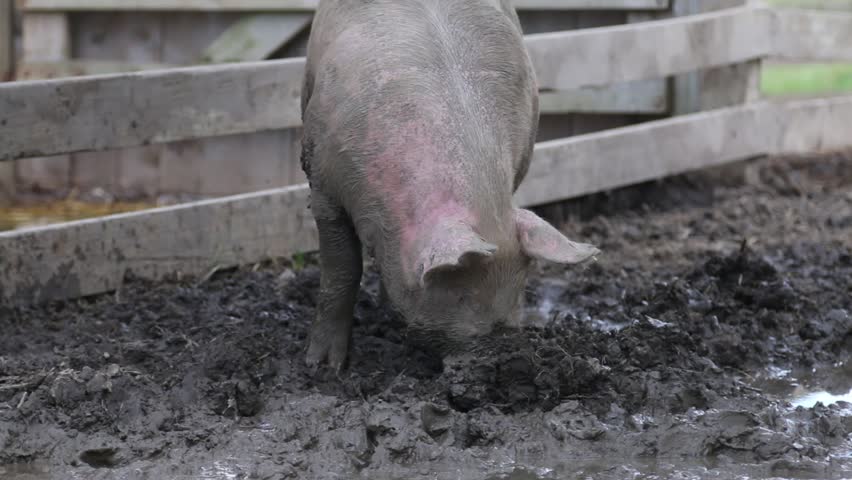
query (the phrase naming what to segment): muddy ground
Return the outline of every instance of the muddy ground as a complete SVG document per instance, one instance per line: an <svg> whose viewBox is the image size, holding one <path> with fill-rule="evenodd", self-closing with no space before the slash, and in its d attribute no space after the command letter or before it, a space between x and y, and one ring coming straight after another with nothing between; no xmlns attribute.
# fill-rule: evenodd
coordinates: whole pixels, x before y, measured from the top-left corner
<svg viewBox="0 0 852 480"><path fill-rule="evenodd" d="M521 332L500 332L469 353L442 360L406 341L404 324L377 303L377 275L370 270L359 302L351 366L342 376L310 372L301 361L306 333L313 314L319 272L310 263L261 265L217 274L203 282L185 280L153 284L131 279L117 294L38 307L0 307L0 473L3 478L678 478L843 478L852 476L852 404L797 407L763 386L795 369L835 394L849 391L852 338L852 155L838 154L814 158L774 159L753 164L743 179L714 180L702 174L581 200L568 209L578 214L564 226L571 236L600 245L604 254L586 268L545 268L529 283L529 327Z"/></svg>

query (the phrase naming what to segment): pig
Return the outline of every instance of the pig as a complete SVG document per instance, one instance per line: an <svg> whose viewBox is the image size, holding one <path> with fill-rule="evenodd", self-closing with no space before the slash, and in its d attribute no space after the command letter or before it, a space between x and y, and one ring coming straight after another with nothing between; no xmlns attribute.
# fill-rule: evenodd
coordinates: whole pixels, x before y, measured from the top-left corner
<svg viewBox="0 0 852 480"><path fill-rule="evenodd" d="M363 267L362 252L370 255L381 273L381 283L393 308L406 320L409 330L441 344L466 345L500 325L519 326L527 274L534 259L568 265L582 262L599 253L595 246L573 241L531 211L513 206L513 194L528 171L539 121L538 86L517 15L508 0L320 0L309 39L301 102L303 129L301 164L310 184L310 206L319 234L320 287L316 315L307 340L306 363L315 367L325 364L339 371L347 366L354 310Z"/></svg>

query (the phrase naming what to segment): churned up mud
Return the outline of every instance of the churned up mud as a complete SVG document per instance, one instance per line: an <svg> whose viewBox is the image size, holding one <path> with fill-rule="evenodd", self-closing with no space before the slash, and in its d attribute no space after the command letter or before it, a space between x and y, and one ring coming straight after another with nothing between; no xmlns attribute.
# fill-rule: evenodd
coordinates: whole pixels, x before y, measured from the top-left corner
<svg viewBox="0 0 852 480"><path fill-rule="evenodd" d="M528 328L496 333L462 355L442 359L406 340L405 324L378 304L378 276L369 270L359 302L350 368L339 377L325 371L312 372L302 363L306 334L313 315L319 276L312 262L268 264L222 272L205 279L180 279L156 284L130 279L120 291L95 298L36 307L0 306L0 477L13 479L126 478L284 479L289 478L441 479L658 478L847 478L852 476L852 404L848 403L852 375L852 155L838 154L809 158L781 158L752 163L743 179L694 175L574 202L577 214L565 227L572 237L597 244L604 251L597 261L581 268L544 267L528 284Z"/></svg>

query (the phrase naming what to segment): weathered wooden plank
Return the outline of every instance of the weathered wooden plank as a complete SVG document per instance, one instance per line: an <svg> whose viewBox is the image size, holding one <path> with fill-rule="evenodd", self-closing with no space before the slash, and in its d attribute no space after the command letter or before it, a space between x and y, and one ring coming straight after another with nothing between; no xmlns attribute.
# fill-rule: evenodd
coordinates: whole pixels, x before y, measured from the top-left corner
<svg viewBox="0 0 852 480"><path fill-rule="evenodd" d="M142 0L24 0L23 9L31 11L115 11L122 10L145 11L207 11L310 11L315 9L319 0ZM550 10L661 10L668 7L668 0L515 0L517 9Z"/></svg>
<svg viewBox="0 0 852 480"><path fill-rule="evenodd" d="M0 297L16 302L27 302L78 297L118 289L128 273L143 278L158 279L177 273L198 277L215 267L252 263L262 259L286 257L296 252L316 248L317 241L314 223L308 210L308 190L304 185L220 199L41 228L18 232L0 233Z"/></svg>
<svg viewBox="0 0 852 480"><path fill-rule="evenodd" d="M308 208L308 188L303 185L155 210L0 234L0 296L15 301L45 300L89 295L117 289L127 273L156 280L176 272L197 276L213 268L245 264L317 248L317 237ZM834 98L786 103L762 103L684 116L537 145L530 173L517 194L517 203L527 206L559 200L772 152L826 150L852 145L846 125L852 120L852 96Z"/></svg>
<svg viewBox="0 0 852 480"><path fill-rule="evenodd" d="M69 18L64 14L26 14L22 20L22 62L59 62L69 59L71 46ZM37 155L15 163L17 181L23 189L28 191L37 190L61 191L67 189L71 170L71 158L67 156L48 158ZM21 139L26 139L26 133L7 131L3 123L4 117L18 114L17 110L4 105L0 110L0 136L11 135L24 135ZM16 84L5 84L0 87L9 88ZM51 111L41 112L50 116ZM35 121L36 116L29 119ZM5 103L0 98L0 104Z"/></svg>
<svg viewBox="0 0 852 480"><path fill-rule="evenodd" d="M852 101L852 95L839 95L834 97L818 99L801 100L772 103L768 108L769 121L774 121L779 127L778 142L770 153L810 153L837 150L852 146Z"/></svg>
<svg viewBox="0 0 852 480"><path fill-rule="evenodd" d="M517 192L518 202L526 205L545 203L618 187L744 158L765 152L774 141L775 130L771 128L761 131L763 106L740 107L690 115L538 144L528 176Z"/></svg>
<svg viewBox="0 0 852 480"><path fill-rule="evenodd" d="M158 191L164 194L179 194L192 193L214 196L229 195L305 182L299 161L301 150L301 137L296 129L287 129L252 133L252 134L211 138L200 141L179 142L165 145L160 156L160 175Z"/></svg>
<svg viewBox="0 0 852 480"><path fill-rule="evenodd" d="M541 87L548 89L568 89L663 77L700 69L728 65L761 58L771 51L770 38L771 20L765 9L750 7L742 7L693 16L620 26L565 32L534 34L526 37L526 44L536 67Z"/></svg>
<svg viewBox="0 0 852 480"><path fill-rule="evenodd" d="M13 19L12 0L0 0L0 82L10 79L13 73L14 65L13 57L14 43L14 36L12 26ZM15 168L13 164L8 164L0 163L0 204L11 201L14 197L16 193L16 189Z"/></svg>
<svg viewBox="0 0 852 480"><path fill-rule="evenodd" d="M513 4L517 10L585 10L589 11L600 10L665 10L669 5L669 0L513 0Z"/></svg>
<svg viewBox="0 0 852 480"><path fill-rule="evenodd" d="M303 181L298 159L299 134L297 128L226 136L101 152L74 153L73 158L72 181L75 187L85 189L100 186L119 196L154 196L163 194L230 195L299 183ZM129 65L135 69L158 65L150 62L167 62L173 66L196 62L203 51L241 18L240 13L222 13L203 15L193 12L173 12L165 15L160 13L100 12L77 16L75 27L75 53L83 58L100 59L122 59L133 63Z"/></svg>
<svg viewBox="0 0 852 480"><path fill-rule="evenodd" d="M70 41L70 24L66 14L28 14L23 17L23 35L22 56L24 61L63 61L69 59L71 46Z"/></svg>
<svg viewBox="0 0 852 480"><path fill-rule="evenodd" d="M263 14L250 16L240 20L219 37L202 55L202 61L206 63L220 63L254 61L264 60L294 38L310 24L312 16L308 14Z"/></svg>
<svg viewBox="0 0 852 480"><path fill-rule="evenodd" d="M625 84L603 87L591 87L567 91L549 92L542 93L540 99L541 114L580 113L601 113L648 114L652 115L666 113L668 108L668 101L667 87L665 81L655 79L632 82Z"/></svg>
<svg viewBox="0 0 852 480"><path fill-rule="evenodd" d="M672 79L671 106L670 112L674 115L681 115L737 105L758 100L760 96L760 76L762 59L734 65L703 69L674 76ZM659 12L639 12L628 14L631 20L649 21L711 12L753 4L754 0L672 0L672 5L669 11Z"/></svg>
<svg viewBox="0 0 852 480"><path fill-rule="evenodd" d="M91 65L101 69L130 67L130 71L144 71L163 64L162 55L167 46L163 28L163 15L155 12L141 13L113 12L100 12L74 16L73 42L75 55L88 61L98 62ZM157 198L159 178L161 144L104 151L83 152L72 154L71 187L83 193L99 187L119 198ZM120 71L86 71L86 75L97 74L124 73ZM187 14L171 13L169 17L179 17ZM181 64L173 64L162 68L176 68ZM192 29L200 34L207 33L201 29ZM201 50L195 50L195 57ZM184 45L188 50L192 45Z"/></svg>
<svg viewBox="0 0 852 480"><path fill-rule="evenodd" d="M27 80L60 78L80 76L103 75L175 68L178 66L156 63L140 63L93 60L70 60L55 62L22 62L17 66L16 79L20 81Z"/></svg>
<svg viewBox="0 0 852 480"><path fill-rule="evenodd" d="M163 193L185 193L205 195L232 195L293 184L291 177L283 176L282 165L299 164L299 151L293 152L293 146L300 146L299 137L290 135L288 130L275 130L164 144L160 154L159 191ZM239 13L199 15L192 12L161 14L165 41L161 61L195 63L204 50L242 17Z"/></svg>
<svg viewBox="0 0 852 480"><path fill-rule="evenodd" d="M772 53L774 58L785 60L829 61L852 61L852 13L812 11L793 9L780 9L771 11L775 26L772 41L773 48Z"/></svg>
<svg viewBox="0 0 852 480"><path fill-rule="evenodd" d="M0 0L0 82L4 81L10 78L13 70L14 63L13 59L14 43L14 36L12 28L13 17L12 6L12 0Z"/></svg>
<svg viewBox="0 0 852 480"><path fill-rule="evenodd" d="M194 138L252 132L301 126L299 96L304 59L289 59L271 62L245 63L237 65L199 67L129 74L17 83L0 85L0 160L52 154L135 146Z"/></svg>
<svg viewBox="0 0 852 480"><path fill-rule="evenodd" d="M0 160L31 155L106 149L262 130L299 126L298 101L304 59L281 61L193 68L71 80L58 83L34 83L5 87L0 96L0 112L7 112L10 117L0 136ZM527 39L543 89L559 90L660 77L704 66L735 62L761 56L767 49L767 16L754 9L736 9L728 11L679 19L561 33L530 35ZM128 98L134 98L141 108L125 109ZM107 128L100 128L108 117Z"/></svg>
<svg viewBox="0 0 852 480"><path fill-rule="evenodd" d="M779 7L786 7L823 10L836 11L848 11L852 10L852 1L848 0L766 0L766 3L772 6Z"/></svg>
<svg viewBox="0 0 852 480"><path fill-rule="evenodd" d="M300 126L299 101L303 58L235 65L188 68L127 74L0 85L0 112L8 112L0 126L0 160L63 153L100 150L205 137ZM658 91L659 83L637 83L627 90L611 89L596 89L545 96L545 110L553 112L571 110L592 111L596 101L598 110L652 112L660 109L664 92ZM135 99L141 108L127 109L127 99Z"/></svg>
<svg viewBox="0 0 852 480"><path fill-rule="evenodd" d="M766 154L819 152L851 147L852 143L849 127L852 123L852 94L830 98L784 102L763 102L676 117L608 131L540 143L536 147L534 160L527 177L516 194L516 200L522 205L534 205L556 201Z"/></svg>

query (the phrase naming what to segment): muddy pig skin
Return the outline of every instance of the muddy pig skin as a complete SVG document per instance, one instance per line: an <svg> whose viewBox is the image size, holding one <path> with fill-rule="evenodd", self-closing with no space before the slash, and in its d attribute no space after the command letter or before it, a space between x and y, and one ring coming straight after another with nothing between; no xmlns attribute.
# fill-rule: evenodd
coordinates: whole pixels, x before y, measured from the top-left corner
<svg viewBox="0 0 852 480"><path fill-rule="evenodd" d="M527 271L533 259L569 264L585 261L599 251L593 246L571 241L532 212L514 207L511 197L528 170L538 123L538 89L516 14L508 0L320 0L312 26L302 98L304 128L302 166L310 181L312 210L319 232L321 280L316 319L307 346L307 362L315 366L325 362L338 371L346 363L353 321L353 311L362 272L362 246L373 257L382 274L382 282L392 306L402 314L413 333L421 334L431 342L459 349L500 324L518 325Z"/></svg>

